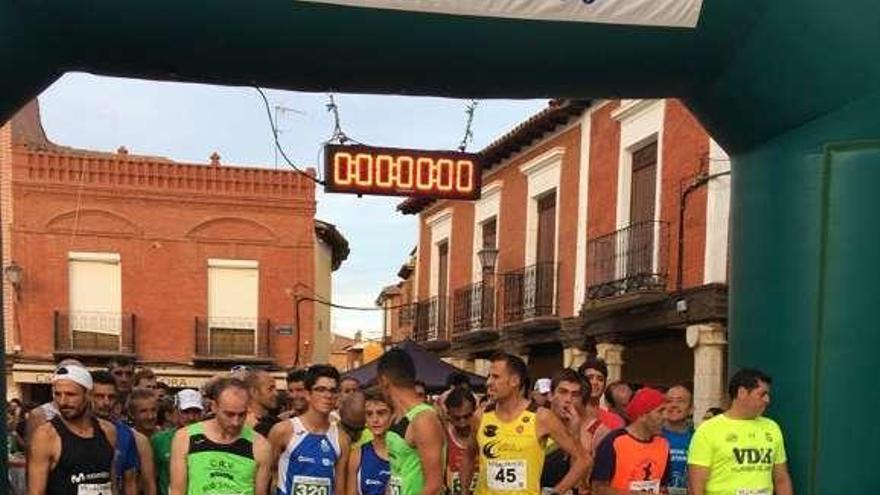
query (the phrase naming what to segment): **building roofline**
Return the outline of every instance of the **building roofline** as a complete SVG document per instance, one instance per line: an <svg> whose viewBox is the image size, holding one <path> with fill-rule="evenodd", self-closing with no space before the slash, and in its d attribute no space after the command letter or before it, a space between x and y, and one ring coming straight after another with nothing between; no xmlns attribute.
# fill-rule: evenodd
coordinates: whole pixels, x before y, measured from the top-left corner
<svg viewBox="0 0 880 495"><path fill-rule="evenodd" d="M332 260L331 267L335 272L348 257L350 253L350 248L348 240L345 237L337 228L334 224L316 219L315 220L315 231L317 236L331 247L332 255Z"/></svg>

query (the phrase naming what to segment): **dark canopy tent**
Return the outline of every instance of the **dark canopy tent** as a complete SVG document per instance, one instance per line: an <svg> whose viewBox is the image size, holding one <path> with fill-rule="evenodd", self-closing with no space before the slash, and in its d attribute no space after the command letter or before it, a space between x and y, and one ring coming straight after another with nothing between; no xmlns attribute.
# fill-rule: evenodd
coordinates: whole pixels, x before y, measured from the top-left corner
<svg viewBox="0 0 880 495"><path fill-rule="evenodd" d="M245 3L233 0L51 1L0 0L0 122L65 72L75 70L115 76L321 91L325 90L477 97L680 97L732 157L729 363L732 368L758 366L775 376L771 414L784 428L797 493L861 493L875 484L880 428L869 428L880 405L873 381L880 332L876 331L880 273L880 91L880 3L876 0L755 0L676 0L528 1L255 0ZM620 10L699 8L697 23L682 27L540 20L531 15L514 18L367 8L379 4L527 8ZM846 421L840 421L841 404L846 404Z"/></svg>
<svg viewBox="0 0 880 495"><path fill-rule="evenodd" d="M395 347L403 350L410 355L415 363L417 372L417 380L424 382L428 391L435 392L442 390L446 387L447 377L452 373L457 372L465 374L469 379L472 387L476 389L483 389L486 381L484 377L466 371L447 363L441 359L437 355L426 350L411 340L405 340ZM375 383L377 371L378 360L374 360L358 368L347 372L342 376L355 378L363 385L371 385Z"/></svg>

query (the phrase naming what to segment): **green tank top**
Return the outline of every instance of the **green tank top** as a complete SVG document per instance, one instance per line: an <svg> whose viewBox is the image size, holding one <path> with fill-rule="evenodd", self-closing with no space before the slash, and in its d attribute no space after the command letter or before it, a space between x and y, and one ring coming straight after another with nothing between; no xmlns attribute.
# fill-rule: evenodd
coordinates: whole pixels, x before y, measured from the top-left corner
<svg viewBox="0 0 880 495"><path fill-rule="evenodd" d="M417 495L422 491L424 484L424 475L418 451L406 441L406 433L410 424L416 416L426 411L435 412L429 404L421 403L410 408L401 419L394 424L386 434L386 445L388 450L391 475L389 482L389 495ZM445 460L445 442L441 459Z"/></svg>
<svg viewBox="0 0 880 495"><path fill-rule="evenodd" d="M253 429L245 426L238 440L230 444L221 444L211 441L205 434L203 423L197 423L187 427L189 438L189 452L187 456L187 495L254 495L256 467L253 451Z"/></svg>

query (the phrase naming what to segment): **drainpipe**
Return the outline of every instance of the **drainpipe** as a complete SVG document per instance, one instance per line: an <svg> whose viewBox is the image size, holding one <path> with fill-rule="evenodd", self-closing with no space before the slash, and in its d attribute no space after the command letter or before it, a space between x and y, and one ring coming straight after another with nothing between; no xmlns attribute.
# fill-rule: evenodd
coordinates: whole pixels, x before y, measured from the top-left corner
<svg viewBox="0 0 880 495"><path fill-rule="evenodd" d="M688 185L681 195L679 207L678 232L677 270L676 279L677 292L681 292L683 288L683 272L684 250L684 221L688 198L692 193L712 180L719 177L730 175L730 170L712 174L702 173L695 178L692 183Z"/></svg>

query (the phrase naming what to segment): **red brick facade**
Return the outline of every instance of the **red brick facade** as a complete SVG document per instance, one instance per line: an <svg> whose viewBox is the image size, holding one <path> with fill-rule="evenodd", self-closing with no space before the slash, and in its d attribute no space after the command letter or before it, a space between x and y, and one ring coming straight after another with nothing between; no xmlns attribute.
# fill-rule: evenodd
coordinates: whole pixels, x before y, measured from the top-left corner
<svg viewBox="0 0 880 495"><path fill-rule="evenodd" d="M259 264L258 317L269 334L269 359L278 366L309 362L313 328L313 305L300 304L298 336L288 330L295 325L294 296L309 293L315 284L315 184L301 173L220 165L216 156L213 165L186 164L155 157L89 152L29 141L24 134L17 139L12 121L13 138L10 167L5 163L4 172L10 172L14 215L11 222L11 236L3 241L11 249L6 261L22 267L23 279L13 304L14 328L6 327L16 346L15 363L51 362L55 358L54 311L65 312L68 306L68 256L70 252L115 252L120 258L122 285L122 312L135 315L136 358L142 364L192 363L196 352L195 319L207 317L209 258L253 260Z"/></svg>

